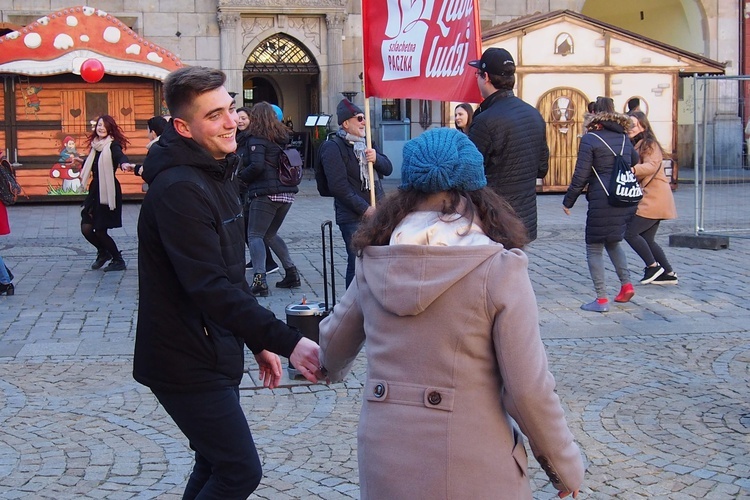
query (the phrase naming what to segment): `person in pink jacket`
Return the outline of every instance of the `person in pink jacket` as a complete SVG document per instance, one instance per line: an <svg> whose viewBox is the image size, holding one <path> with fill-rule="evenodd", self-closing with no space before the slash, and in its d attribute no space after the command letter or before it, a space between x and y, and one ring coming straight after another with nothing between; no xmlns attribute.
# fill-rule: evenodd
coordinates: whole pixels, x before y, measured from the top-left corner
<svg viewBox="0 0 750 500"><path fill-rule="evenodd" d="M397 499L415 498L446 499L473 498L532 499L523 435L527 436L532 451L561 497L578 493L585 473L581 455L568 428L540 336L536 301L528 273L528 258L520 248L528 241L526 228L507 203L486 186L482 156L465 134L446 128L431 130L408 142L403 150L402 183L398 191L385 198L355 234L352 243L358 254L355 278L337 306L320 325L320 362L330 381L342 381L366 342L367 373L358 432L358 459L361 499Z"/></svg>
<svg viewBox="0 0 750 500"><path fill-rule="evenodd" d="M667 177L662 166L663 151L645 114L639 111L629 113L633 126L628 133L638 152L641 162L633 166L633 171L643 190L643 197L638 205L636 213L629 223L624 237L628 243L645 263L644 274L640 284L678 284L678 278L660 245L656 244L655 237L662 220L675 219L677 215L673 194Z"/></svg>

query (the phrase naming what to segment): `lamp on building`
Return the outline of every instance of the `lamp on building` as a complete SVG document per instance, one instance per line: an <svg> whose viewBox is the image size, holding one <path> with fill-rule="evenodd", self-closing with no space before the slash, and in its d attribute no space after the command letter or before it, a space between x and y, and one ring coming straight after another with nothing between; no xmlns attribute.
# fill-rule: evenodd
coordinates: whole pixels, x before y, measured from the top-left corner
<svg viewBox="0 0 750 500"><path fill-rule="evenodd" d="M359 92L353 91L342 91L341 94L351 102L353 102L354 99Z"/></svg>

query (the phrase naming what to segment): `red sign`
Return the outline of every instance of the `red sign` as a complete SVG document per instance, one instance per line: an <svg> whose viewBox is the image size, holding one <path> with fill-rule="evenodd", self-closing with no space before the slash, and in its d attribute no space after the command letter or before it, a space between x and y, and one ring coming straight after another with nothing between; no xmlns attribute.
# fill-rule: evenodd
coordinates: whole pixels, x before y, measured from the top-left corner
<svg viewBox="0 0 750 500"><path fill-rule="evenodd" d="M481 102L474 69L466 64L481 57L481 38L479 30L478 0L363 0L365 85L365 97L398 98L412 98L464 102Z"/></svg>

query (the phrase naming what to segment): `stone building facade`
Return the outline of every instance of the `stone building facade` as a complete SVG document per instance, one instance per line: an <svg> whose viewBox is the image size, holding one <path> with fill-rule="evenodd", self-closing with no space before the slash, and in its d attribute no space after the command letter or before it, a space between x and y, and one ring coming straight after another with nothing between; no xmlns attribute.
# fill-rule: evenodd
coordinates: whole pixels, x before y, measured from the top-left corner
<svg viewBox="0 0 750 500"><path fill-rule="evenodd" d="M140 35L173 52L186 64L222 68L228 75L228 90L238 93L238 104L249 104L260 99L275 102L285 110L285 117L296 130L303 130L307 116L322 113L334 114L336 104L346 92L360 106L363 102L360 76L362 72L362 20L360 0L90 0L91 6L111 13ZM726 74L738 74L740 70L742 21L741 2L726 0L631 0L625 3L606 0L480 0L480 17L484 29L535 12L569 9L726 64ZM391 152L398 156L402 142L432 126L450 123L450 106L435 102L374 99L372 105L373 138L392 145ZM0 0L0 28L23 26L52 11L74 5L60 0ZM727 125L733 127L740 121L735 109L726 109ZM738 85L726 85L719 92L738 98ZM690 102L684 102L678 113L689 113Z"/></svg>

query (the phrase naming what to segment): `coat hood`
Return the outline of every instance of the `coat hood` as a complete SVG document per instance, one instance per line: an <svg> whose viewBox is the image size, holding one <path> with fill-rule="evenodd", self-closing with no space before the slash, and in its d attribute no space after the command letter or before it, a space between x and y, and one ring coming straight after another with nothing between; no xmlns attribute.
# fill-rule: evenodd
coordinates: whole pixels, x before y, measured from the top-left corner
<svg viewBox="0 0 750 500"><path fill-rule="evenodd" d="M624 131L628 131L632 126L632 123L628 115L617 113L605 113L597 113L593 114L589 113L584 114L584 127L588 129L599 124L602 125L606 122L611 122L621 126Z"/></svg>
<svg viewBox="0 0 750 500"><path fill-rule="evenodd" d="M160 173L168 169L178 166L191 166L205 171L216 178L225 178L233 174L238 157L234 154L228 155L225 160L220 161L213 158L206 149L201 146L192 139L186 138L178 134L170 121L157 142L150 147L144 162L142 177L150 185Z"/></svg>
<svg viewBox="0 0 750 500"><path fill-rule="evenodd" d="M446 291L473 271L498 255L508 251L502 245L454 246L396 245L367 247L358 261L357 279L359 288L368 287L376 301L387 311L398 316L413 316L421 313Z"/></svg>

